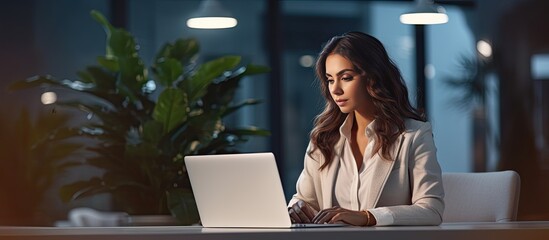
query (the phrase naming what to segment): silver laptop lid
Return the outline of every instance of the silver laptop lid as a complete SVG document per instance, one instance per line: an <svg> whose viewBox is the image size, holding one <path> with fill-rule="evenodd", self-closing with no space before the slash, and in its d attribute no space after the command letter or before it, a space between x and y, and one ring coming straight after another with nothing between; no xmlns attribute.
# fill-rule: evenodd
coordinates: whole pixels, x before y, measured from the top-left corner
<svg viewBox="0 0 549 240"><path fill-rule="evenodd" d="M274 155L270 153L247 153L243 154L185 156L186 166L203 227L253 227L276 228L287 228L291 226L291 221L287 212L286 202Z"/></svg>

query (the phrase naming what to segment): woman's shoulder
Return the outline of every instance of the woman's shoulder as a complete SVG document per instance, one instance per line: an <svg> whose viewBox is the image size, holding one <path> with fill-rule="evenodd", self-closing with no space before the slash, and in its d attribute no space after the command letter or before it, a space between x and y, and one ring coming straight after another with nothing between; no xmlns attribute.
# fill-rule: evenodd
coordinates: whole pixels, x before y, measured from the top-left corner
<svg viewBox="0 0 549 240"><path fill-rule="evenodd" d="M414 119L408 118L406 118L405 121L405 125L406 129L405 132L410 133L414 133L420 131L431 131L431 124L427 121L422 121Z"/></svg>
<svg viewBox="0 0 549 240"><path fill-rule="evenodd" d="M406 140L412 142L419 144L427 142L432 142L434 137L432 127L430 123L426 121L422 121L413 119L406 119L405 123L406 129L403 134Z"/></svg>
<svg viewBox="0 0 549 240"><path fill-rule="evenodd" d="M322 153L321 153L320 149L317 148L311 140L310 140L306 149L306 156L307 158L316 162L319 162L319 160L323 159Z"/></svg>

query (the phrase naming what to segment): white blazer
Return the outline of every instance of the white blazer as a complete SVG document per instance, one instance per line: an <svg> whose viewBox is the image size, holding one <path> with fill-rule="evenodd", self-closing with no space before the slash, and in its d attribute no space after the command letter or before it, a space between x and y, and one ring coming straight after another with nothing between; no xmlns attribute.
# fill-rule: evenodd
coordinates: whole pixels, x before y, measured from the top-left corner
<svg viewBox="0 0 549 240"><path fill-rule="evenodd" d="M361 206L362 210L369 210L374 216L382 214L390 214L394 221L388 225L439 225L442 221L442 217L444 209L444 193L441 176L441 170L436 157L436 149L430 123L407 119L405 123L406 129L397 139L391 150L392 160L383 160L378 153L373 157L374 179L365 197L366 206ZM342 150L345 137L341 137L335 146L335 156L331 164L320 172L319 168L325 160L319 149L312 153L312 158L305 153L304 168L297 182L296 193L290 201L289 207L301 199L308 203L317 210L333 207L332 202L334 184L341 159L341 148ZM309 142L308 152L313 145Z"/></svg>

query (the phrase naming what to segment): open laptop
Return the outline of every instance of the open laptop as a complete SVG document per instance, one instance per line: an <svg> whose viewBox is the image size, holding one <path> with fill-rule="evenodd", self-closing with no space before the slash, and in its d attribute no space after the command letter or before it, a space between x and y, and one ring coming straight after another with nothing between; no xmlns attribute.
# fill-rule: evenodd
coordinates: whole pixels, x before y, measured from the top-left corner
<svg viewBox="0 0 549 240"><path fill-rule="evenodd" d="M292 224L288 214L286 202L274 155L270 153L244 153L241 154L186 156L185 162L203 227L243 227L266 228L318 227L345 226L345 224Z"/></svg>

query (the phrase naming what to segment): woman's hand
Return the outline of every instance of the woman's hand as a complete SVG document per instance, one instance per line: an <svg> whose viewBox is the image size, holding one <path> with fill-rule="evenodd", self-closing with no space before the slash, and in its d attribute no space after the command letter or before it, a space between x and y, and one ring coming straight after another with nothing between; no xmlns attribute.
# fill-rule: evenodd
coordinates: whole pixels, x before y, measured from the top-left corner
<svg viewBox="0 0 549 240"><path fill-rule="evenodd" d="M317 213L316 209L315 211L309 204L302 200L300 200L297 202L288 209L288 212L293 223L312 223L313 218L314 218Z"/></svg>
<svg viewBox="0 0 549 240"><path fill-rule="evenodd" d="M334 207L326 209L319 212L312 220L313 223L332 223L343 222L347 224L358 226L368 226L375 225L376 221L372 214L366 211L354 211L338 207Z"/></svg>

